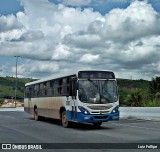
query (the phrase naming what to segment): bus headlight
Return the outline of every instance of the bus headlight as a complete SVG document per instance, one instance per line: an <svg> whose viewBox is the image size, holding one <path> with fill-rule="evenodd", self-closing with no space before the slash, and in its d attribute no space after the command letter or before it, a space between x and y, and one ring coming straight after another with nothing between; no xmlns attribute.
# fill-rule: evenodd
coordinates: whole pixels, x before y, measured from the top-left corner
<svg viewBox="0 0 160 152"><path fill-rule="evenodd" d="M119 110L119 106L116 106L112 111L112 113L117 113Z"/></svg>
<svg viewBox="0 0 160 152"><path fill-rule="evenodd" d="M89 111L84 108L85 107L78 106L79 110L84 114L89 114Z"/></svg>

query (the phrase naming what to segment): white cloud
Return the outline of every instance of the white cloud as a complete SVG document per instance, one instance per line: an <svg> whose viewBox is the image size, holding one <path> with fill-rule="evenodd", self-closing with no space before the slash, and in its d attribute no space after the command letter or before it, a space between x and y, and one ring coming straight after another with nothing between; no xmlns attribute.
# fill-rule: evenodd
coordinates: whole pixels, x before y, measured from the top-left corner
<svg viewBox="0 0 160 152"><path fill-rule="evenodd" d="M48 62L38 62L37 64L37 61L34 65L35 66L33 66L28 70L31 72L36 72L39 73L37 72L44 73L46 72L48 75L48 73L52 73L58 70L59 70L59 66L55 63L50 62L46 61ZM33 64L33 62L31 63Z"/></svg>
<svg viewBox="0 0 160 152"><path fill-rule="evenodd" d="M10 31L2 32L0 34L0 42L10 41L15 40L19 40L21 37L24 31L22 30L14 29Z"/></svg>
<svg viewBox="0 0 160 152"><path fill-rule="evenodd" d="M127 8L123 10L124 9L115 9L110 12L108 13L110 14L106 14L105 19L106 19L102 33L102 35L106 38L113 39L111 40L118 41L124 41L124 42L133 40L138 39L142 37L153 35L156 34L154 35L160 34L160 28L158 25L160 22L160 15L152 8L151 4L147 4L147 2L143 2L135 1Z"/></svg>
<svg viewBox="0 0 160 152"><path fill-rule="evenodd" d="M24 73L26 72L25 69L25 65L23 64L19 65L17 67L17 77L23 77ZM14 66L15 67L11 67L11 71L15 74L13 75L16 76L16 67Z"/></svg>
<svg viewBox="0 0 160 152"><path fill-rule="evenodd" d="M19 22L18 21L16 17L17 16L12 15L2 16L0 14L0 32L3 32L15 29L21 29L22 27L21 23Z"/></svg>
<svg viewBox="0 0 160 152"><path fill-rule="evenodd" d="M27 60L25 64L18 63L17 69L18 73L18 76L23 77L30 77L30 73L32 73L32 77L37 78L41 77L45 77L49 75L51 75L57 72L59 69L60 68L58 64L52 61L41 61ZM12 66L11 69L15 76L16 68L15 66L14 66Z"/></svg>
<svg viewBox="0 0 160 152"><path fill-rule="evenodd" d="M83 62L88 63L92 63L93 61L93 63L99 59L99 55L85 54L84 54L80 60L83 64Z"/></svg>
<svg viewBox="0 0 160 152"><path fill-rule="evenodd" d="M87 33L83 33L79 32L80 33L76 33L71 35L66 36L63 42L64 43L67 45L68 43L68 45L71 44L73 46L80 48L88 49L96 47L96 46L101 44L101 38L100 36L95 34L96 35L91 35Z"/></svg>
<svg viewBox="0 0 160 152"><path fill-rule="evenodd" d="M3 76L1 77L6 76L6 72L8 74L10 74L11 70L10 66L9 68L8 65L2 64L0 67L0 76Z"/></svg>
<svg viewBox="0 0 160 152"><path fill-rule="evenodd" d="M66 35L74 33L72 31L72 27L68 25L64 26L64 27L61 31L61 36L63 39Z"/></svg>
<svg viewBox="0 0 160 152"><path fill-rule="evenodd" d="M71 55L73 54L70 52L69 51L69 47L65 46L66 45L59 44L55 49L53 55L52 56L52 60L59 60L66 59Z"/></svg>
<svg viewBox="0 0 160 152"><path fill-rule="evenodd" d="M24 64L20 64L18 70L25 75L29 74L34 76L41 77L44 75L58 73L70 73L81 68L93 69L108 69L116 71L116 75L130 78L130 75L135 75L135 78L149 78L160 73L159 66L160 68L160 55L159 51L160 45L160 14L153 9L153 6L144 1L134 1L125 9L114 9L103 16L99 13L95 12L91 9L84 9L68 7L61 4L56 5L46 0L41 0L37 1L33 0L22 0L21 2L24 7L24 12L18 12L16 15L0 16L0 55L8 55L12 56L17 55L29 59L33 59ZM71 1L67 4L70 1L65 0L66 5L81 5L88 1ZM14 68L12 70L14 73Z"/></svg>
<svg viewBox="0 0 160 152"><path fill-rule="evenodd" d="M160 32L160 27L157 25L160 25L160 14L155 11L154 10L151 5L145 2L134 1L128 8L124 9L115 9L105 15L105 17L100 20L96 20L89 25L87 31L80 32L66 37L66 43L70 43L70 45L83 49L83 51L85 47L85 52L94 52L95 55L100 53L100 57L99 64L106 69L107 65L116 71L117 69L121 73L121 69L125 69L125 76L127 77L126 71L130 71L134 70L134 72L129 73L136 73L137 77L144 76L141 71L146 72L145 78L156 74L154 73L159 73L158 70L154 70L150 69L151 73L147 71L147 67L144 71L144 68L153 63L157 63L156 65L160 64L159 58L160 58L159 48L160 44L159 38ZM97 41L90 41L96 37L97 37ZM91 45L93 47L87 47ZM92 67L95 67L94 63Z"/></svg>
<svg viewBox="0 0 160 152"><path fill-rule="evenodd" d="M67 5L76 6L86 5L90 3L91 3L92 0L63 0L63 4Z"/></svg>
<svg viewBox="0 0 160 152"><path fill-rule="evenodd" d="M0 50L3 50L3 52L0 52L1 54L6 55L10 54L11 55L16 54L27 58L43 60L49 60L56 59L58 55L57 49L59 47L59 43L62 43L63 39L66 35L71 34L80 30L88 27L88 25L98 17L101 16L99 13L95 13L90 9L86 9L83 11L78 8L70 8L66 7L61 4L60 5L56 5L45 0L36 1L32 0L27 1L23 0L21 2L24 7L25 12L18 12L14 18L15 22L21 25L20 29L12 25L12 30L5 30L0 33ZM64 55L65 56L71 53L66 51ZM5 20L9 20L11 16L7 16ZM67 46L64 47L67 48Z"/></svg>
<svg viewBox="0 0 160 152"><path fill-rule="evenodd" d="M125 9L114 9L104 16L103 20L101 20L92 22L88 28L88 32L91 34L95 34L100 35L103 39L107 40L111 40L115 42L120 42L125 43L129 41L135 40L146 36L155 35L159 35L160 33L160 25L159 27L160 19L160 14L155 11L152 7L151 4L146 3L148 2L144 2L134 1L130 6Z"/></svg>

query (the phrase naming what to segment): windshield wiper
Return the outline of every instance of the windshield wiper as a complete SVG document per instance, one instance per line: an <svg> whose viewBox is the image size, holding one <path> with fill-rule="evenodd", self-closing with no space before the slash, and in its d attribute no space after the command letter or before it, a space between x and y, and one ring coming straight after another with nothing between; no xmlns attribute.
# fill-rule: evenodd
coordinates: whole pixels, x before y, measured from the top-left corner
<svg viewBox="0 0 160 152"><path fill-rule="evenodd" d="M102 86L102 93L104 88L104 87L106 84L106 82L107 84L109 80L107 80L109 79L105 80L104 84Z"/></svg>
<svg viewBox="0 0 160 152"><path fill-rule="evenodd" d="M88 79L89 83L90 81L98 90L98 85L94 84L96 83L92 81L94 80Z"/></svg>

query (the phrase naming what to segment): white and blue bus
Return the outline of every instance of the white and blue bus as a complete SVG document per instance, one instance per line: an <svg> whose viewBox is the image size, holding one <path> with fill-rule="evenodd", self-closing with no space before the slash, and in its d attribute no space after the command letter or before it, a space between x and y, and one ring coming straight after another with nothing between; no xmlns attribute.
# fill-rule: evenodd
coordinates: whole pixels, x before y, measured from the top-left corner
<svg viewBox="0 0 160 152"><path fill-rule="evenodd" d="M119 100L118 95L117 84L115 76L112 71L100 70L81 70L75 74L64 76L50 78L27 83L25 87L24 110L28 113L34 115L34 119L38 120L43 117L46 117L55 119L59 119L64 127L68 127L71 122L91 123L95 126L100 126L104 122L115 120L119 120Z"/></svg>

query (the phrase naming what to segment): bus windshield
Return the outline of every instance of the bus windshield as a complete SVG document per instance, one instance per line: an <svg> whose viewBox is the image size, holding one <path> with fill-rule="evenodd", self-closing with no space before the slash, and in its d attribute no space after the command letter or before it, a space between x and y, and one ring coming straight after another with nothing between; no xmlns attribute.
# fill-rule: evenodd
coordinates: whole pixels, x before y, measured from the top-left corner
<svg viewBox="0 0 160 152"><path fill-rule="evenodd" d="M112 80L93 80L90 79L86 80L79 80L79 92L78 90L79 96L79 100L82 102L88 103L101 104L112 103L117 101L118 99L117 88L116 81Z"/></svg>

